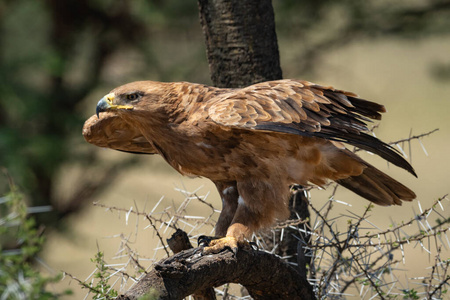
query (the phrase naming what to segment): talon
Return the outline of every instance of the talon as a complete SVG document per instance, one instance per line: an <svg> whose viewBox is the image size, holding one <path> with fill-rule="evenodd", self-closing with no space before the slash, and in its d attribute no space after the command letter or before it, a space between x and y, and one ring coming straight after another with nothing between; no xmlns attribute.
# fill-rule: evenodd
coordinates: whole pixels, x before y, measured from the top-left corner
<svg viewBox="0 0 450 300"><path fill-rule="evenodd" d="M222 251L227 248L231 249L235 254L237 251L238 245L237 240L233 237L225 237L223 238L217 239L210 242L208 247L204 248L203 253L207 255L209 254L213 254L218 253Z"/></svg>
<svg viewBox="0 0 450 300"><path fill-rule="evenodd" d="M244 241L239 241L235 238L230 236L222 238L213 240L209 243L209 246L204 248L202 253L206 255L211 254L215 254L220 252L227 248L229 249L236 255L239 248L240 247L246 248L250 247L248 242Z"/></svg>
<svg viewBox="0 0 450 300"><path fill-rule="evenodd" d="M209 245L214 238L209 236L202 235L198 237L197 242L199 247L204 247L209 246Z"/></svg>

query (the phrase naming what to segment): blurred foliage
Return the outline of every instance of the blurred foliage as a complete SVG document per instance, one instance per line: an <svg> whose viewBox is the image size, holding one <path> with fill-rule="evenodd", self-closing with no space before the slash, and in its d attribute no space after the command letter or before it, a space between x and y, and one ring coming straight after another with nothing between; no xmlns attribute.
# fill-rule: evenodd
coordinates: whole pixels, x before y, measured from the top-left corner
<svg viewBox="0 0 450 300"><path fill-rule="evenodd" d="M110 277L109 269L107 268L104 260L104 256L103 252L98 251L96 254L94 259L90 261L96 264L97 271L93 276L98 280L96 286L92 283L90 285L91 290L94 294L93 299L114 299L118 296L118 292L112 288L108 281Z"/></svg>
<svg viewBox="0 0 450 300"><path fill-rule="evenodd" d="M386 0L369 1L347 0L334 1L330 0L304 0L300 1L292 0L274 1L275 9L280 16L277 26L279 29L289 31L293 33L300 32L306 33L319 30L326 34L333 33L357 33L363 36L372 37L382 35L395 35L395 37L410 38L416 39L420 37L444 33L448 33L450 1L444 0L433 0L429 1L417 0L413 1L409 0L392 1Z"/></svg>
<svg viewBox="0 0 450 300"><path fill-rule="evenodd" d="M52 293L46 289L47 284L61 280L62 274L50 277L45 276L34 266L38 254L43 247L44 239L42 232L37 225L34 218L29 215L29 209L26 205L21 193L19 193L13 184L9 193L0 198L0 299L59 299L61 295ZM68 290L63 293L68 296L72 292ZM5 249L5 247L13 249Z"/></svg>
<svg viewBox="0 0 450 300"><path fill-rule="evenodd" d="M84 174L73 184L77 186L74 192L63 199L55 195L55 182L65 164L95 165L96 157L91 150L80 153L76 146L83 142L80 132L86 115L83 111L82 101L99 85L111 81L108 68L115 67L111 60L117 59L118 54L132 50L143 55L131 76L143 76L148 65L152 64L146 56L152 53L151 42L151 27L169 27L166 15L172 15L182 27L186 22L180 15L190 10L182 4L178 12L175 7L176 1L153 2L137 1L132 5L127 1L42 1L22 0L1 2L0 7L0 94L0 166L6 167L24 191L28 192L31 205L52 204L55 208L54 213L39 218L49 224L79 209L84 201L89 199L95 191L106 185L105 175L111 182L119 168L102 169L103 175L94 176L83 180ZM121 62L125 70L127 62ZM195 12L196 5L189 9ZM115 84L108 83L109 89Z"/></svg>
<svg viewBox="0 0 450 300"><path fill-rule="evenodd" d="M78 282L82 288L89 290L89 294L92 294L92 299L97 300L104 299L108 300L117 298L118 292L111 286L109 282L112 277L113 273L117 273L116 269L113 271L109 268L104 260L104 252L98 251L95 256L95 258L91 259L91 262L96 264L96 269L92 275L91 273L92 279L91 280L87 279L83 282L78 279L73 277L69 274L72 278Z"/></svg>
<svg viewBox="0 0 450 300"><path fill-rule="evenodd" d="M337 1L329 0L304 0L300 1L292 0L282 0L280 1L273 1L276 14L276 21L278 36L290 40L301 40L302 47L298 49L297 67L301 73L314 72L314 67L319 66L318 61L323 54L353 42L381 38L393 38L409 40L415 40L436 35L448 34L450 30L450 0L402 0L398 1L380 0L361 1L357 0L341 0Z"/></svg>
<svg viewBox="0 0 450 300"><path fill-rule="evenodd" d="M80 133L84 121L88 115L85 100L89 98L89 112L93 113L96 89L101 88L102 94L118 84L137 79L149 79L167 81L184 80L209 83L203 38L199 21L196 1L172 0L139 0L135 1L117 0L69 0L61 1L5 0L0 4L0 166L6 167L26 193L31 205L53 205L53 212L39 217L39 222L51 224L80 209L86 201L113 182L121 167L127 165L129 161L113 166L99 160L96 149L84 143ZM274 5L279 40L301 40L303 47L298 50L298 74L312 71L317 60L323 53L357 40L385 36L392 36L410 39L445 33L450 30L450 1L415 1L301 0L275 0ZM69 166L80 166L83 170L77 178L71 179L71 192L57 193L57 182Z"/></svg>

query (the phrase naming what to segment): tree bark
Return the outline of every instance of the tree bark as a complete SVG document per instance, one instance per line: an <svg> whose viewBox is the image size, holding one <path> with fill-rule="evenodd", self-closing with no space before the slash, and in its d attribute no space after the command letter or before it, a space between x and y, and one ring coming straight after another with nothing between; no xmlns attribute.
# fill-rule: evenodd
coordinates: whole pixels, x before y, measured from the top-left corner
<svg viewBox="0 0 450 300"><path fill-rule="evenodd" d="M180 229L177 229L170 239L167 240L168 245L175 255L176 254L182 251L192 249L193 247L190 242L187 233ZM215 290L211 287L207 287L206 289L194 291L193 296L194 300L216 300Z"/></svg>
<svg viewBox="0 0 450 300"><path fill-rule="evenodd" d="M280 67L278 47L275 29L274 14L271 0L198 0L201 21L206 41L207 55L209 63L211 78L215 86L222 87L234 88L247 86L258 82L281 79L283 74Z"/></svg>
<svg viewBox="0 0 450 300"><path fill-rule="evenodd" d="M315 299L313 291L306 278L302 277L299 272L280 259L268 253L255 250L239 249L236 254L229 250L218 254L205 256L201 254L201 248L185 250L173 256L162 260L156 264L154 269L142 279L124 295L120 295L117 299L127 300L136 299L143 296L147 296L151 299L181 299L197 291L206 289L213 286L219 286L229 282L238 283L246 287L250 295L256 300L277 299L295 299L304 300Z"/></svg>

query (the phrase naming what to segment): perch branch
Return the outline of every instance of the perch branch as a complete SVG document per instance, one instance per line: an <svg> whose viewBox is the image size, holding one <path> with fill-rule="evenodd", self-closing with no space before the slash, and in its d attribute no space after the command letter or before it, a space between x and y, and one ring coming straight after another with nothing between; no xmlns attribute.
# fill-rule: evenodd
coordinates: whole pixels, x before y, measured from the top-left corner
<svg viewBox="0 0 450 300"><path fill-rule="evenodd" d="M176 229L178 230L172 235L170 239L167 239L167 243L174 254L176 254L184 250L192 249L193 247L190 242L187 233L180 229ZM211 287L201 290L197 291L193 294L194 300L215 300L216 298L214 289Z"/></svg>
<svg viewBox="0 0 450 300"><path fill-rule="evenodd" d="M222 285L226 283L239 283L246 287L251 296L256 300L271 299L299 299L304 300L315 299L312 288L305 278L300 275L298 271L277 257L263 251L241 249L235 254L231 251L224 251L218 254L205 256L201 254L201 248L193 248L181 252L171 257L162 260L155 264L155 268L139 281L136 285L123 295L116 299L128 300L137 299L142 296L151 294L156 299L181 299L200 290L204 290L210 287Z"/></svg>

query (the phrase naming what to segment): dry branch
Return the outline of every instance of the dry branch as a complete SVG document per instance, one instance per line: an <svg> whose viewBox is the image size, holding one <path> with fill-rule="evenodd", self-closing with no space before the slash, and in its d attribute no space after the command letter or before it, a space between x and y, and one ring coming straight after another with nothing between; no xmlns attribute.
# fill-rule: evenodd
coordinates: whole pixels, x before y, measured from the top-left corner
<svg viewBox="0 0 450 300"><path fill-rule="evenodd" d="M117 299L137 299L142 296L150 293L157 299L181 299L198 291L214 286L218 286L228 283L239 283L246 287L251 296L255 299L299 299L306 300L315 298L312 288L305 278L300 275L298 271L277 257L262 251L241 249L235 254L229 250L213 255L202 256L201 248L185 250L171 257L163 259L156 264L154 269L141 279L139 283Z"/></svg>
<svg viewBox="0 0 450 300"><path fill-rule="evenodd" d="M167 243L174 254L176 254L184 250L192 249L193 247L190 242L187 233L180 229L176 229L178 230L172 235L170 239L167 239ZM215 290L211 287L209 287L204 290L197 291L193 294L194 300L216 300Z"/></svg>

